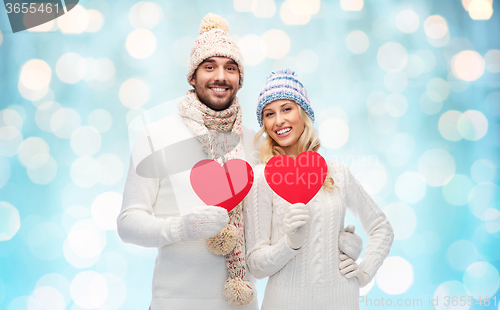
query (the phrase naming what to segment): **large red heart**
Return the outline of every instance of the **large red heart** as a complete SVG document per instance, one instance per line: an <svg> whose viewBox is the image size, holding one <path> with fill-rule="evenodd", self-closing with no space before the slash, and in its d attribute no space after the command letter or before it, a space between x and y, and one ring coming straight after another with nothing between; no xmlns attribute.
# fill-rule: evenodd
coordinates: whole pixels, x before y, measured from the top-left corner
<svg viewBox="0 0 500 310"><path fill-rule="evenodd" d="M290 203L302 203L307 204L317 193L321 188L326 178L327 172L327 165L325 160L321 155L316 152L311 151L307 151L298 155L295 160L287 155L278 155L271 158L266 165L265 170L265 177L267 182L275 193Z"/></svg>
<svg viewBox="0 0 500 310"><path fill-rule="evenodd" d="M190 175L191 186L202 201L209 205L222 207L230 211L242 201L248 193L253 183L254 177L252 168L246 161L239 159L233 159L228 161L222 166L214 160L207 159L200 161L193 166Z"/></svg>

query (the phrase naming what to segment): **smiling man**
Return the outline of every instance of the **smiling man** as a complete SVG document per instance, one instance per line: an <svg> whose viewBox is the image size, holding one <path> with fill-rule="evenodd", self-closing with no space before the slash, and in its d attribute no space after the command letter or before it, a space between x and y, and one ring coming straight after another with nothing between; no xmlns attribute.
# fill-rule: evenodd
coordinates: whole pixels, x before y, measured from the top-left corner
<svg viewBox="0 0 500 310"><path fill-rule="evenodd" d="M241 107L236 96L243 83L244 69L241 54L238 47L228 34L228 22L216 15L209 13L200 24L199 35L192 49L188 68L187 79L192 88L178 103L178 114L166 117L145 127L139 135L132 149L130 166L124 191L122 209L118 218L118 232L123 241L147 247L157 247L158 251L153 277L151 310L178 309L235 309L258 310L254 278L246 271L242 203L229 212L217 206L206 206L193 190L190 180L190 170L199 160L214 159L221 164L235 158L244 159L253 166L259 162L253 143L254 133L242 125Z"/></svg>
<svg viewBox="0 0 500 310"><path fill-rule="evenodd" d="M216 111L224 110L228 108L236 97L236 94L240 87L240 72L238 68L238 65L233 59L225 57L211 57L204 60L198 67L190 80L190 84L194 86L195 93L198 100L210 108Z"/></svg>

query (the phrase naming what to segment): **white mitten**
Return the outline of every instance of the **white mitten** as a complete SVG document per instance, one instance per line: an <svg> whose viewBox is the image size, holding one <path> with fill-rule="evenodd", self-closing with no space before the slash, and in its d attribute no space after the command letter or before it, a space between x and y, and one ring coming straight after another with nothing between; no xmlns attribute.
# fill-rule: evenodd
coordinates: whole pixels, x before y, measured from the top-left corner
<svg viewBox="0 0 500 310"><path fill-rule="evenodd" d="M180 238L184 241L192 241L212 237L225 227L229 223L229 218L227 210L221 207L209 206L198 208L192 213L181 216L179 220L179 230Z"/></svg>
<svg viewBox="0 0 500 310"><path fill-rule="evenodd" d="M355 261L344 254L340 254L339 258L340 258L339 268L342 275L349 279L350 278L356 277L360 288L366 286L370 281L369 275L361 270L358 265Z"/></svg>
<svg viewBox="0 0 500 310"><path fill-rule="evenodd" d="M284 222L286 237L286 241L289 247L293 249L298 249L302 247L306 241L307 233L306 224L310 217L309 212L309 208L305 204L301 203L296 203L289 206L287 211L284 217Z"/></svg>
<svg viewBox="0 0 500 310"><path fill-rule="evenodd" d="M355 227L354 225L348 225L345 230L340 232L339 237L339 250L351 258L355 261L358 259L360 254L362 250L362 240L360 236L354 233Z"/></svg>

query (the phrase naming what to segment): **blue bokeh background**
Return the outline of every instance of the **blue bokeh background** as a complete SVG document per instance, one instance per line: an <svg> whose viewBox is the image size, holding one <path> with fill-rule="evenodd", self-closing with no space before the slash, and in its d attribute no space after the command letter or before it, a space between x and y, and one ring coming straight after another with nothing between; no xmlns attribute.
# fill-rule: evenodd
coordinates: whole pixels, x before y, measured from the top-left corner
<svg viewBox="0 0 500 310"><path fill-rule="evenodd" d="M500 5L498 0L412 1L313 0L153 1L149 2L85 0L62 17L33 29L13 34L3 6L0 13L0 309L148 309L155 250L125 244L117 237L115 220L118 213L130 154L130 142L141 125L175 112L176 102L189 88L185 78L190 49L198 33L199 22L209 11L225 17L230 25L230 33L241 47L246 62L244 87L237 93L243 108L245 126L259 130L255 115L256 99L269 71L288 66L296 71L307 90L317 117L315 125L323 145L321 153L327 158L345 162L389 218L395 229L395 241L389 256L370 285L362 290L361 309L374 307L384 299L383 309L469 309L465 306L445 307L446 296L475 302L471 309L500 309L500 190L499 186L500 148ZM368 240L357 220L349 213L345 223L354 223L365 244ZM259 300L263 296L266 280L258 282ZM429 298L439 298L438 307L429 306ZM488 295L489 305L475 303ZM398 307L397 300L411 302Z"/></svg>

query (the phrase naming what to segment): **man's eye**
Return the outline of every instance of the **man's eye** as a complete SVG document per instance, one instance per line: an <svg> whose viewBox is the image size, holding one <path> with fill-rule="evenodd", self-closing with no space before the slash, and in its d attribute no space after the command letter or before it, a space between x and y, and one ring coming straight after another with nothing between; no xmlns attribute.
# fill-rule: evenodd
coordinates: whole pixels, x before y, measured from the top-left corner
<svg viewBox="0 0 500 310"><path fill-rule="evenodd" d="M228 67L227 70L233 71L237 70L233 67Z"/></svg>

